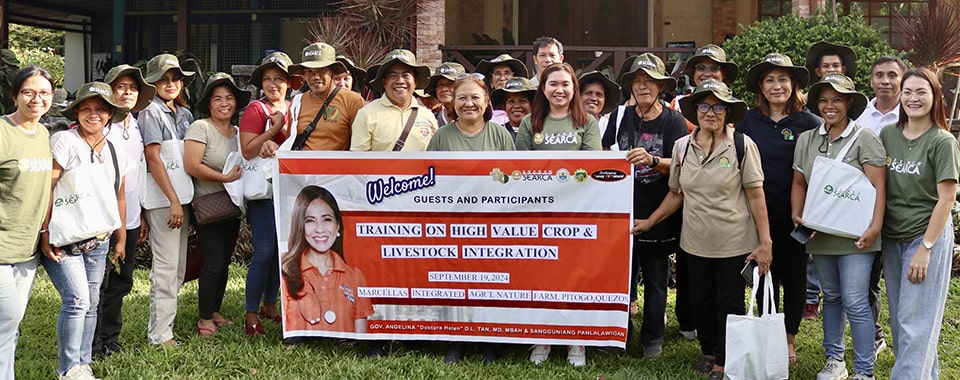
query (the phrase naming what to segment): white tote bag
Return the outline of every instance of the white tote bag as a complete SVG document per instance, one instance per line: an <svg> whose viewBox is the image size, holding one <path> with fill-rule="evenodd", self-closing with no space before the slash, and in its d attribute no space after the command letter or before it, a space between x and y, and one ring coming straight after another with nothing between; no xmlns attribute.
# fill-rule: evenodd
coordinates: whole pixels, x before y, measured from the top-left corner
<svg viewBox="0 0 960 380"><path fill-rule="evenodd" d="M864 128L860 128L840 151L834 160L820 156L816 157L810 173L803 213L804 225L815 230L837 236L858 239L870 225L872 221L876 197L876 189L862 171L842 161Z"/></svg>
<svg viewBox="0 0 960 380"><path fill-rule="evenodd" d="M272 175L272 169L276 162L276 158L262 158L258 156L252 159L244 161L242 165L243 173L241 177L243 181L243 198L248 201L253 200L272 199L272 187L271 183ZM260 101L256 101L262 108L266 115L270 114L269 110L264 103ZM265 130L270 129L272 124L268 117L266 124Z"/></svg>
<svg viewBox="0 0 960 380"><path fill-rule="evenodd" d="M114 192L114 179L98 167L82 165L74 169L64 171L53 190L53 200L52 213L48 229L51 246L62 247L114 231L122 226L117 203L117 197Z"/></svg>
<svg viewBox="0 0 960 380"><path fill-rule="evenodd" d="M244 188L244 183L242 179L243 172L241 178L230 182L224 182L223 185L226 191L230 197L232 202L241 209L242 213L245 214L245 203L243 198ZM242 153L238 152L230 152L226 159L222 170L222 174L228 174L236 165L243 165L243 160Z"/></svg>
<svg viewBox="0 0 960 380"><path fill-rule="evenodd" d="M184 141L174 138L160 142L160 157L163 162L170 182L177 194L181 205L190 203L193 199L194 189L192 178L186 173L183 161ZM155 181L152 175L148 171L140 201L144 209L149 210L171 206L170 202ZM170 129L171 136L176 136L175 130Z"/></svg>
<svg viewBox="0 0 960 380"><path fill-rule="evenodd" d="M760 317L754 316L755 302L760 281L759 271L756 267L753 273L754 285L751 294L748 315L728 315L726 323L726 336L725 349L726 353L725 370L726 379L735 380L774 380L787 379L789 375L789 360L783 313L774 313L775 307L773 299L773 281L769 271L764 276L763 313Z"/></svg>

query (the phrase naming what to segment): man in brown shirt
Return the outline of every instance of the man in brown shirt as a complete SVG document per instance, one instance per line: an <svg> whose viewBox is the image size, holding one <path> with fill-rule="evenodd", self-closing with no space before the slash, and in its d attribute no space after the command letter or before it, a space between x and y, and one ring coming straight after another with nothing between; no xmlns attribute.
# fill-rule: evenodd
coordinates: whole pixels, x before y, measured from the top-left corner
<svg viewBox="0 0 960 380"><path fill-rule="evenodd" d="M339 91L333 79L334 72L346 71L344 64L336 60L336 53L334 47L322 42L317 42L305 47L301 54L301 63L290 66L291 75L301 75L310 88L309 92L293 97L290 108L291 135L295 136L305 133L310 125L316 119L316 125L306 138L302 150L349 150L352 131L352 126L358 111L366 104L360 95L352 91ZM322 115L318 115L329 97L330 101Z"/></svg>

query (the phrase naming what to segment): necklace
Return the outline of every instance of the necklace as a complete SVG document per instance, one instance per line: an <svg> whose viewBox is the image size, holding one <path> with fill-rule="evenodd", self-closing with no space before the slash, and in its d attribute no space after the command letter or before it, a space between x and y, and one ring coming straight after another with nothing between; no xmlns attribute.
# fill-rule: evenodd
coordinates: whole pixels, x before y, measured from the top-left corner
<svg viewBox="0 0 960 380"><path fill-rule="evenodd" d="M84 135L83 128L78 126L77 130L79 135L82 139L90 148L90 162L94 164L94 156L99 162L103 164L104 160L101 152L96 152L95 148L105 141L106 135L104 134L96 143L91 145Z"/></svg>
<svg viewBox="0 0 960 380"><path fill-rule="evenodd" d="M312 325L319 323L321 319L331 325L336 322L337 316L333 309L333 304L335 303L335 299L340 278L340 272L337 272L334 277L334 281L327 291L327 297L330 301L330 303L326 309L326 311L324 311L323 305L316 289L313 284L309 284L312 291L313 300L315 300L318 307L322 311L322 316L315 316L315 318L311 318L303 308L302 302L297 302L300 313L306 321Z"/></svg>

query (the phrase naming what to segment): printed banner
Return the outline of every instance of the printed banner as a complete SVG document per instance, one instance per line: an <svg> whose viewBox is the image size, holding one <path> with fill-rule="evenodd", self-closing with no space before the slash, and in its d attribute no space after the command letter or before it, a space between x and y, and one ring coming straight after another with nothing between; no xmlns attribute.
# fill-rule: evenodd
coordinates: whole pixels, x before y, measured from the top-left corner
<svg viewBox="0 0 960 380"><path fill-rule="evenodd" d="M466 341L625 347L628 317L633 185L632 168L620 152L435 152L409 153L301 152L280 151L273 181L281 273L284 337L313 336L362 339Z"/></svg>

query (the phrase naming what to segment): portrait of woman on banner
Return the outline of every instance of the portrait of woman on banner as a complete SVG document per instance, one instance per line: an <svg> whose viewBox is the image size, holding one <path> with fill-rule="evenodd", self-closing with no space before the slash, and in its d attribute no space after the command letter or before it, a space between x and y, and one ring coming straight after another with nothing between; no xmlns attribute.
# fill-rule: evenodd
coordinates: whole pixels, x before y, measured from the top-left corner
<svg viewBox="0 0 960 380"><path fill-rule="evenodd" d="M284 301L283 309L284 327L286 331L311 330L365 333L367 329L367 317L373 314L373 308L369 298L359 297L357 289L366 285L365 278L360 271L346 264L341 253L342 216L335 197L326 189L313 185L302 188L295 201L291 223L288 250L282 257L281 275Z"/></svg>

